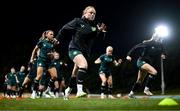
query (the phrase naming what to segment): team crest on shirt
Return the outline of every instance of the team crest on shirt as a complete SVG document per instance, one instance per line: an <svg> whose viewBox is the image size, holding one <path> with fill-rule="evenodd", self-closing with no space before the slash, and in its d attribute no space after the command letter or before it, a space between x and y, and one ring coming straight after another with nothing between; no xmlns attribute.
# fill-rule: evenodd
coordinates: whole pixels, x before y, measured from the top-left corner
<svg viewBox="0 0 180 111"><path fill-rule="evenodd" d="M112 58L105 58L105 61L111 62L112 60Z"/></svg>
<svg viewBox="0 0 180 111"><path fill-rule="evenodd" d="M80 24L81 28L83 28L85 26L82 24Z"/></svg>
<svg viewBox="0 0 180 111"><path fill-rule="evenodd" d="M93 31L96 31L96 27L91 27L92 32Z"/></svg>

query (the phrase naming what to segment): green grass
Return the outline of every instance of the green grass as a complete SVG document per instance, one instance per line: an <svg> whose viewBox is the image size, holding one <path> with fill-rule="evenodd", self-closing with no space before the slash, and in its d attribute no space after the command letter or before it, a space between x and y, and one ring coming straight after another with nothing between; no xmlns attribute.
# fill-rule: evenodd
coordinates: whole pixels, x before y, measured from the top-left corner
<svg viewBox="0 0 180 111"><path fill-rule="evenodd" d="M175 100L179 105L175 106L158 106L158 103L163 99L112 99L105 99L103 100L95 98L90 99L88 98L71 99L67 101L65 101L62 99L33 99L35 100L28 98L20 100L12 99L11 100L5 99L1 99L0 102L0 111L5 110L9 110L7 111L14 110L57 110L100 110L180 110L180 100L179 99Z"/></svg>

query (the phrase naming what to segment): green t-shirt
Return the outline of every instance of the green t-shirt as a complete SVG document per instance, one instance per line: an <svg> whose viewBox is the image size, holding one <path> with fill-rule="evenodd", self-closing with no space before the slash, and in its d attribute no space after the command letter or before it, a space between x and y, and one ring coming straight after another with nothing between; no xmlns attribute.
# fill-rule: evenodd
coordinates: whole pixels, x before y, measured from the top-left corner
<svg viewBox="0 0 180 111"><path fill-rule="evenodd" d="M111 72L111 71L113 64L113 63L115 59L113 55L108 55L104 54L100 56L101 63L100 66L99 71L106 71L104 72L108 71L106 72Z"/></svg>

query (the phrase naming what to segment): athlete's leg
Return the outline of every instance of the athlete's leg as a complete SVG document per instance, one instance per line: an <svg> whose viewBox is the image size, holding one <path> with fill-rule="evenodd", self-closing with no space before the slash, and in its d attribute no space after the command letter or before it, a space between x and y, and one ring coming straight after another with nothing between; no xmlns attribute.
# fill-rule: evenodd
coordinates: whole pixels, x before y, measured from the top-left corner
<svg viewBox="0 0 180 111"><path fill-rule="evenodd" d="M83 84L85 77L87 73L87 70L88 66L87 62L85 58L82 54L78 54L78 55L74 57L73 62L78 66L77 79L77 95L75 96L79 97L87 95L86 94L85 92L84 94L83 88Z"/></svg>
<svg viewBox="0 0 180 111"><path fill-rule="evenodd" d="M144 92L146 95L152 95L154 94L150 92L150 88L153 86L151 86L154 79L157 74L157 70L152 66L149 64L144 64L142 67L142 69L146 70L149 74L149 75L146 81Z"/></svg>
<svg viewBox="0 0 180 111"><path fill-rule="evenodd" d="M100 87L101 93L101 99L103 99L107 96L105 96L106 86L107 79L105 75L106 74L102 72L102 74L100 71L99 75L101 80L101 89Z"/></svg>
<svg viewBox="0 0 180 111"><path fill-rule="evenodd" d="M108 77L107 81L108 85L108 98L113 99L114 99L116 98L112 96L113 82L112 76L111 73Z"/></svg>
<svg viewBox="0 0 180 111"><path fill-rule="evenodd" d="M134 92L138 91L136 90L140 88L138 87L141 87L141 85L146 75L146 72L143 70L141 68L138 72L138 76L136 81L133 86L129 94L129 97L134 97L133 94L134 96Z"/></svg>

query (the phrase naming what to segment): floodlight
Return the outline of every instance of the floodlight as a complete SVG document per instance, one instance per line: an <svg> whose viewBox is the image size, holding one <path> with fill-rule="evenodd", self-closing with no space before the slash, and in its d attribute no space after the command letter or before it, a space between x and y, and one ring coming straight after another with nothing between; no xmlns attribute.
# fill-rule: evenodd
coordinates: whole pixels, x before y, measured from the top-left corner
<svg viewBox="0 0 180 111"><path fill-rule="evenodd" d="M168 36L169 34L168 28L166 26L160 25L159 27L158 25L155 29L155 33L158 37L162 37L163 38Z"/></svg>

